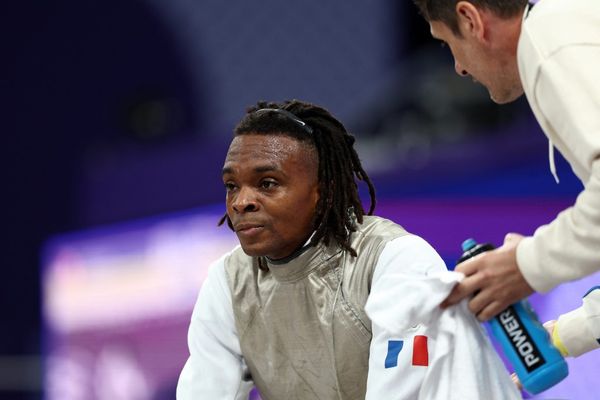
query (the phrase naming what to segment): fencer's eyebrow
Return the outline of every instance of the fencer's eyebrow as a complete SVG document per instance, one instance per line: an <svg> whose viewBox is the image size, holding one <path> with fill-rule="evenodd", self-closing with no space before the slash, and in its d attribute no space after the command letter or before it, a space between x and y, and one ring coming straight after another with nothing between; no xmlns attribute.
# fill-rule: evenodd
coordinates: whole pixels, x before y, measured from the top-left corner
<svg viewBox="0 0 600 400"><path fill-rule="evenodd" d="M256 173L260 173L277 171L281 170L276 166L274 165L262 165L254 168L253 171ZM222 175L231 174L234 172L232 167L224 166L222 170Z"/></svg>
<svg viewBox="0 0 600 400"><path fill-rule="evenodd" d="M276 171L280 170L279 169L277 166L273 165L262 165L264 166L259 166L255 168L254 169L255 172L260 173Z"/></svg>

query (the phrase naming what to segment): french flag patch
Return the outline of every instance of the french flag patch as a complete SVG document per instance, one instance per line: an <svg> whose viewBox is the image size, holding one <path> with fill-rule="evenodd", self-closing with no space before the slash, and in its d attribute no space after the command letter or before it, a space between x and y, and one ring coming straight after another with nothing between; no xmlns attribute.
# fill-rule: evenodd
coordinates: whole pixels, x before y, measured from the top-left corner
<svg viewBox="0 0 600 400"><path fill-rule="evenodd" d="M416 335L413 340L412 351L412 365L417 366L428 366L428 358L429 360L427 337L423 335ZM397 367L398 363L398 357L404 346L404 340L388 340L388 347L385 362L385 369L390 368Z"/></svg>

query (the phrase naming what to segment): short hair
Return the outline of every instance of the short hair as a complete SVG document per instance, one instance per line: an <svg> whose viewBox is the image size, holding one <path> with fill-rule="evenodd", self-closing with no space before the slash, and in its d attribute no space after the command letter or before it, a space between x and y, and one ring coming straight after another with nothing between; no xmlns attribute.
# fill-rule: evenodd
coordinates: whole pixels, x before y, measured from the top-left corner
<svg viewBox="0 0 600 400"><path fill-rule="evenodd" d="M423 16L427 21L439 21L448 26L455 35L461 36L456 13L456 5L460 0L413 0ZM529 0L465 0L477 7L489 10L501 18L510 18L518 15L518 13L523 11Z"/></svg>
<svg viewBox="0 0 600 400"><path fill-rule="evenodd" d="M246 134L281 135L293 138L314 148L318 157L318 181L320 197L315 210L314 226L315 232L312 236L310 245L315 245L322 241L326 246L333 240L355 257L357 252L350 246L350 234L357 229L356 222L362 223L365 212L359 197L358 186L355 178L366 183L370 197L370 207L367 215L372 215L376 202L374 185L363 168L354 146L355 138L330 112L320 106L297 100L290 100L280 104L271 102L260 102L248 109L246 114L234 129L234 137ZM226 213L218 225L226 221L231 229L231 222Z"/></svg>

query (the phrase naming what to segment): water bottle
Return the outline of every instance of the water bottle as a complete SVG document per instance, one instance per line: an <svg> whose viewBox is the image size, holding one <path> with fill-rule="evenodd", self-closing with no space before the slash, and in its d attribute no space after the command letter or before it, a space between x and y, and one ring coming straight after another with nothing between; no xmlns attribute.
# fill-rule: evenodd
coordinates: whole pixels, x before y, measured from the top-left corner
<svg viewBox="0 0 600 400"><path fill-rule="evenodd" d="M548 333L539 321L538 317L527 300L523 300L508 307L489 322L494 337L501 345L504 352L515 371L524 389L531 394L537 394L555 385L568 375L568 366L558 349L555 348ZM457 263L458 264L480 253L494 249L494 246L488 243L478 244L474 239L466 239L462 245L463 253Z"/></svg>

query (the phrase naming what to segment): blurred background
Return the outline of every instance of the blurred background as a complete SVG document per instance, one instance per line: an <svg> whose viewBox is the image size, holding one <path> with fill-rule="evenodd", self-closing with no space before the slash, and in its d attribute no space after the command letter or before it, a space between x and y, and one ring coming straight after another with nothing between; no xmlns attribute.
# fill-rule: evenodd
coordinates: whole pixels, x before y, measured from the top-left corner
<svg viewBox="0 0 600 400"><path fill-rule="evenodd" d="M256 100L302 99L325 106L356 135L359 154L378 190L378 214L391 218L431 242L451 268L460 254L460 242L469 236L499 244L508 230L529 234L573 202L582 187L560 156L557 165L561 182L557 186L548 169L547 142L523 99L505 107L492 104L485 89L455 75L450 51L429 38L429 29L410 1L272 1L160 0L80 1L64 0L53 2L19 1L4 5L0 13L1 53L0 95L3 119L1 168L3 188L0 299L0 399L76 400L81 399L173 399L177 376L187 356L186 334L190 313L209 262L236 244L234 235L215 224L224 210L220 171L233 126ZM543 320L580 305L580 298L597 276L532 299ZM592 356L570 361L571 376L546 395L588 399L592 385Z"/></svg>

